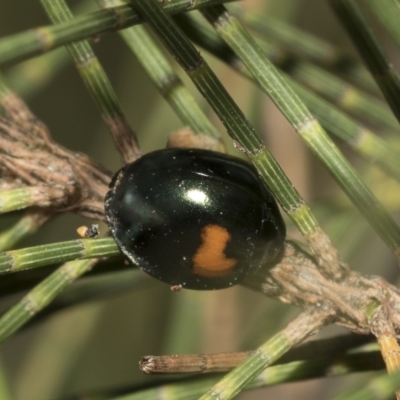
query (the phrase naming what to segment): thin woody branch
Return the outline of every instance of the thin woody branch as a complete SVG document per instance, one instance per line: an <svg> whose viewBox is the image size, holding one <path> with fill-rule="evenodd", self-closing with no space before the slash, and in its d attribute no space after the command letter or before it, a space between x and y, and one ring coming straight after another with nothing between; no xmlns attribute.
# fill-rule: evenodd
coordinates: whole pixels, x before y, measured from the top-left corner
<svg viewBox="0 0 400 400"><path fill-rule="evenodd" d="M47 208L55 212L72 211L91 218L104 219L103 199L108 187L111 174L84 154L73 152L66 149L52 141L46 128L42 124L23 121L18 124L0 117L0 148L1 160L0 171L4 172L8 178L13 178L18 184L19 188L25 188L31 194L33 203L37 206Z"/></svg>
<svg viewBox="0 0 400 400"><path fill-rule="evenodd" d="M89 218L104 220L104 211L103 200L112 174L84 154L71 151L54 142L47 128L29 109L20 97L6 87L0 78L0 105L5 116L0 118L0 171L3 175L0 181L0 187L2 191L10 189L23 188L35 191L37 198L36 206L42 207L49 211L56 213L67 211L73 211Z"/></svg>
<svg viewBox="0 0 400 400"><path fill-rule="evenodd" d="M371 302L378 300L385 307L386 312L395 328L397 335L400 336L400 290L387 282L382 278L375 276L368 277L348 269L346 277L339 283L328 279L321 274L314 259L293 243L286 242L281 260L269 272L264 269L246 278L244 285L250 288L261 292L267 296L276 298L283 302L299 306L306 309L319 304L330 304L336 312L335 322L359 334L371 334L371 326L367 316Z"/></svg>
<svg viewBox="0 0 400 400"><path fill-rule="evenodd" d="M253 351L245 352L205 354L169 355L153 356L155 355L144 356L139 363L139 367L144 373L151 374L199 373L222 372L228 371L237 366L255 352ZM346 334L324 339L309 341L293 348L286 354L280 358L279 362L274 365L281 365L298 362L300 360L303 362L314 362L320 358L325 366L332 365L336 362L344 363L344 358L349 357L349 355L344 356L345 352L371 342L374 336L364 336L352 334ZM374 363L377 368L382 369L383 363L382 359L376 358ZM325 371L326 373L329 369L327 366ZM319 353L319 357L314 356ZM372 364L368 366L372 369ZM342 356L338 358L339 353Z"/></svg>

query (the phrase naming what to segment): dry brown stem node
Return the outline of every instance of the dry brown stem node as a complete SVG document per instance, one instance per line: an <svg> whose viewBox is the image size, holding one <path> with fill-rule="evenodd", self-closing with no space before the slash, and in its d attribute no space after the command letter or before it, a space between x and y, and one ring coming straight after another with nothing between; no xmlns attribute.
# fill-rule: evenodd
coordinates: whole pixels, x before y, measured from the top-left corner
<svg viewBox="0 0 400 400"><path fill-rule="evenodd" d="M9 108L8 118L0 117L0 171L5 175L0 181L0 189L5 190L13 188L29 187L37 206L48 209L56 213L68 211L73 211L87 217L100 220L104 220L103 200L112 174L84 154L68 150L53 141L45 125L35 118L26 107L22 107L23 111L17 112L18 104L13 104L9 98L6 104Z"/></svg>

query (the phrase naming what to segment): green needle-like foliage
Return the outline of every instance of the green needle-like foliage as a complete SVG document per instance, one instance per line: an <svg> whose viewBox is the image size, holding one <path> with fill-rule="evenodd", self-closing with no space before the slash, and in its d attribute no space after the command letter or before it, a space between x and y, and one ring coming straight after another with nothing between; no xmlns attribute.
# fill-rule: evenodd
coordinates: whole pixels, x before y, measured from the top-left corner
<svg viewBox="0 0 400 400"><path fill-rule="evenodd" d="M206 17L216 28L221 36L239 56L261 86L270 96L300 136L324 164L359 210L372 225L395 254L400 258L400 229L385 210L365 184L361 180L355 171L331 141L320 125L310 113L280 74L270 63L252 38L242 27L235 18L231 17L221 5L209 8L203 12Z"/></svg>
<svg viewBox="0 0 400 400"><path fill-rule="evenodd" d="M287 80L291 87L300 97L325 129L331 134L342 140L359 154L364 157L369 161L377 164L390 174L396 179L400 178L399 172L400 170L400 154L383 140L367 128L356 123L353 119L343 112L337 109L325 100L311 91L306 89L300 84L295 81L292 77L285 74ZM180 25L186 28L187 33L201 46L234 68L247 77L254 80L253 76L235 54L228 48L223 43L217 34L210 28L199 22L199 18L193 18L185 15L177 18ZM284 61L280 61L280 54L276 54L273 47L263 46L263 50L280 66L281 62L285 65ZM293 71L296 67L291 66L289 71L293 76ZM326 86L329 86L332 81L328 80Z"/></svg>
<svg viewBox="0 0 400 400"><path fill-rule="evenodd" d="M169 103L184 124L190 126L194 132L208 134L220 140L220 134L201 110L192 96L173 69L169 62L156 45L143 26L135 26L119 32L129 47L153 81L157 88ZM102 0L106 7L121 5L123 3L119 0Z"/></svg>
<svg viewBox="0 0 400 400"><path fill-rule="evenodd" d="M0 359L5 364L4 379L0 370L0 393L16 392L15 398L28 398L23 387L29 366L20 360L31 360L33 351L52 361L51 368L35 361L36 376L46 376L46 394L41 393L36 379L29 382L29 396L45 400L75 397L127 399L229 399L246 390L297 381L385 369L390 373L398 369L400 349L396 341L400 297L391 271L390 283L376 274L385 275L386 257L365 243L369 223L399 258L400 230L383 205L374 196L332 141L339 139L365 160L357 167L388 209L398 211L395 184L385 174L400 180L400 157L398 143L398 77L365 21L356 1L330 0L384 93L384 100L364 66L337 47L291 23L229 3L227 12L222 0L97 0L103 10L89 13L89 2L80 4L81 10L72 13L64 0L40 0L53 24L0 38L0 63L5 70L0 80L0 338L4 351ZM275 299L303 308L297 319L278 314L286 305L266 302L262 296L257 304L237 290L210 293L190 291L176 294L149 277L136 279L136 271L125 263L116 242L101 228L102 238L96 238L99 223L105 222L103 199L112 175L100 163L114 162L103 158L102 148L111 155L109 143L95 142L90 157L79 153L83 148L65 145L53 120L34 116L12 89L29 98L36 112L36 92L51 82L72 59L111 133L124 164L143 154L122 110L122 103L140 136L168 134L154 96L163 96L186 129L177 128L177 133L190 132L191 148L213 143L213 150L226 151L218 123L201 109L173 60L177 61L219 118L236 148L248 157L289 217L286 242L274 265L265 265L252 276L247 276L244 285ZM312 195L304 189L307 205L269 150L269 143L281 135L280 128L273 128L273 136L262 136L264 115L258 116L261 91L267 94L319 160L313 160L312 173L323 164L358 210L336 192L327 200L314 205ZM139 358L147 353L201 352L203 348L236 347L239 341L257 349L246 360L224 376L143 380L132 373ZM248 119L242 110L248 93L239 91L237 104L228 93L230 74L217 76L218 63L205 61L190 39L255 84ZM337 399L390 399L400 386L397 371L356 385ZM294 346L327 325L337 324L360 334L352 345L338 347L311 343L308 352ZM397 0L367 1L369 6L392 37L400 43L396 18L400 13ZM135 59L121 59L129 74L121 84L120 75L107 75L118 63L102 54L99 47L118 39L117 30ZM77 230L85 238L58 242L51 237L54 227L61 236L70 233L70 221L57 216L71 211L97 224ZM143 94L144 83L135 81L136 59L159 93ZM282 7L287 18L308 2L289 0L269 8ZM378 343L363 347L358 338L372 333L389 348L378 350ZM81 374L77 360L84 365L86 352L96 367ZM82 314L81 323L58 325L69 314ZM133 98L120 96L121 86L128 86L134 81ZM293 244L296 226L310 246ZM111 351L117 377L102 360ZM83 121L70 116L65 102L60 105L72 126ZM110 319L94 325L104 306ZM117 360L120 343L128 343L129 351ZM120 375L121 365L131 362L128 378ZM109 371L98 380L90 374L104 367ZM109 352L103 342L92 352L100 336L114 347ZM72 373L78 376L82 393L76 393ZM229 323L234 322L235 342L230 340ZM360 264L371 268L366 275L357 271ZM42 240L39 235L49 229L50 239ZM297 169L297 153L304 149L296 148L292 155ZM64 45L69 52L62 50L39 56ZM235 76L234 85L249 85ZM117 311L107 298L114 295ZM10 375L10 353L15 360ZM254 312L259 305L264 308L260 314ZM37 118L50 125L48 131ZM343 262L331 240L339 247ZM98 39L104 33L114 37ZM201 372L208 372L205 360ZM46 332L54 326L53 337ZM217 337L223 325L222 340ZM93 332L84 332L92 324ZM161 141L152 148L163 147Z"/></svg>
<svg viewBox="0 0 400 400"><path fill-rule="evenodd" d="M140 18L128 5L118 7L114 10L105 10L96 12L78 17L71 21L52 26L37 28L33 30L17 34L11 37L5 38L0 41L0 64L14 60L22 60L69 43L97 35L108 31L112 31L125 28L140 22ZM192 0L175 0L165 4L165 8L166 12L173 14L201 7L205 5L217 4L227 1L221 0L196 0L194 4Z"/></svg>
<svg viewBox="0 0 400 400"><path fill-rule="evenodd" d="M266 39L270 39L280 44L301 56L335 71L357 85L366 89L375 94L379 94L378 88L369 74L366 69L345 54L341 49L336 47L322 38L313 35L297 28L287 22L259 14L235 5L229 7L234 13L239 18L248 26L260 34Z"/></svg>
<svg viewBox="0 0 400 400"><path fill-rule="evenodd" d="M37 246L30 248L16 250L0 253L0 273L8 273L15 272L27 269L36 268L47 265L79 259L93 258L98 257L115 255L119 254L119 250L113 239L108 238L102 239L82 239L45 245Z"/></svg>
<svg viewBox="0 0 400 400"><path fill-rule="evenodd" d="M136 136L130 128L126 119L118 102L117 97L100 63L94 53L88 41L85 40L66 46L73 59L89 91L95 100L99 108L103 118L113 136L116 147L121 154L125 164L133 161L140 156L140 152ZM43 6L54 23L60 23L72 21L73 16L64 0L42 0Z"/></svg>
<svg viewBox="0 0 400 400"><path fill-rule="evenodd" d="M393 116L389 108L381 101L336 77L332 74L325 71L321 68L310 63L300 62L289 68L291 77L313 91L320 94L328 100L337 105L346 111L376 126L385 127L398 133L399 128L397 120Z"/></svg>
<svg viewBox="0 0 400 400"><path fill-rule="evenodd" d="M3 191L0 195L0 214L5 213L16 210L23 209L34 206L38 200L41 196L42 188L38 187L30 187L26 188L20 188L7 191ZM62 192L58 194L62 197Z"/></svg>
<svg viewBox="0 0 400 400"><path fill-rule="evenodd" d="M63 289L89 270L90 270L97 260L84 260L80 261L72 261L65 264L44 280L26 295L15 305L0 318L0 343L2 343L17 330L31 319L54 299L58 295L62 292Z"/></svg>

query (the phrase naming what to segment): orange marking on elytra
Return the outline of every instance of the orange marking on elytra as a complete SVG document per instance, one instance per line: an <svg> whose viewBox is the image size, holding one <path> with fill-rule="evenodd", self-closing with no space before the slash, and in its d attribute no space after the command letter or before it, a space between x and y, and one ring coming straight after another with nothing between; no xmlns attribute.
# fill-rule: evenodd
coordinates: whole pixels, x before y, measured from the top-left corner
<svg viewBox="0 0 400 400"><path fill-rule="evenodd" d="M231 236L226 229L218 225L208 225L202 229L201 235L202 243L193 258L194 267L193 271L196 275L208 277L212 277L225 276L229 274L238 260L231 258L227 258L224 252L228 243L231 238Z"/></svg>

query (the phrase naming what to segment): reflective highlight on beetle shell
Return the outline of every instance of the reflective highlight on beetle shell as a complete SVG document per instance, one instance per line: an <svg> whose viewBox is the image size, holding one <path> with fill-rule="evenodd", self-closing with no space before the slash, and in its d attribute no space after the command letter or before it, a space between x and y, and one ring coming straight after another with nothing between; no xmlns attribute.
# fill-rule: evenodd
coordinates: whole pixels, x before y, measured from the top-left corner
<svg viewBox="0 0 400 400"><path fill-rule="evenodd" d="M285 234L285 227L276 202L260 180L255 169L249 164L237 158L205 150L193 149L168 149L153 152L124 167L114 176L105 200L105 212L111 232L122 252L136 265L152 276L174 286L180 285L184 288L205 290L226 288L238 283L248 274L256 270L261 264L273 260L281 249Z"/></svg>

